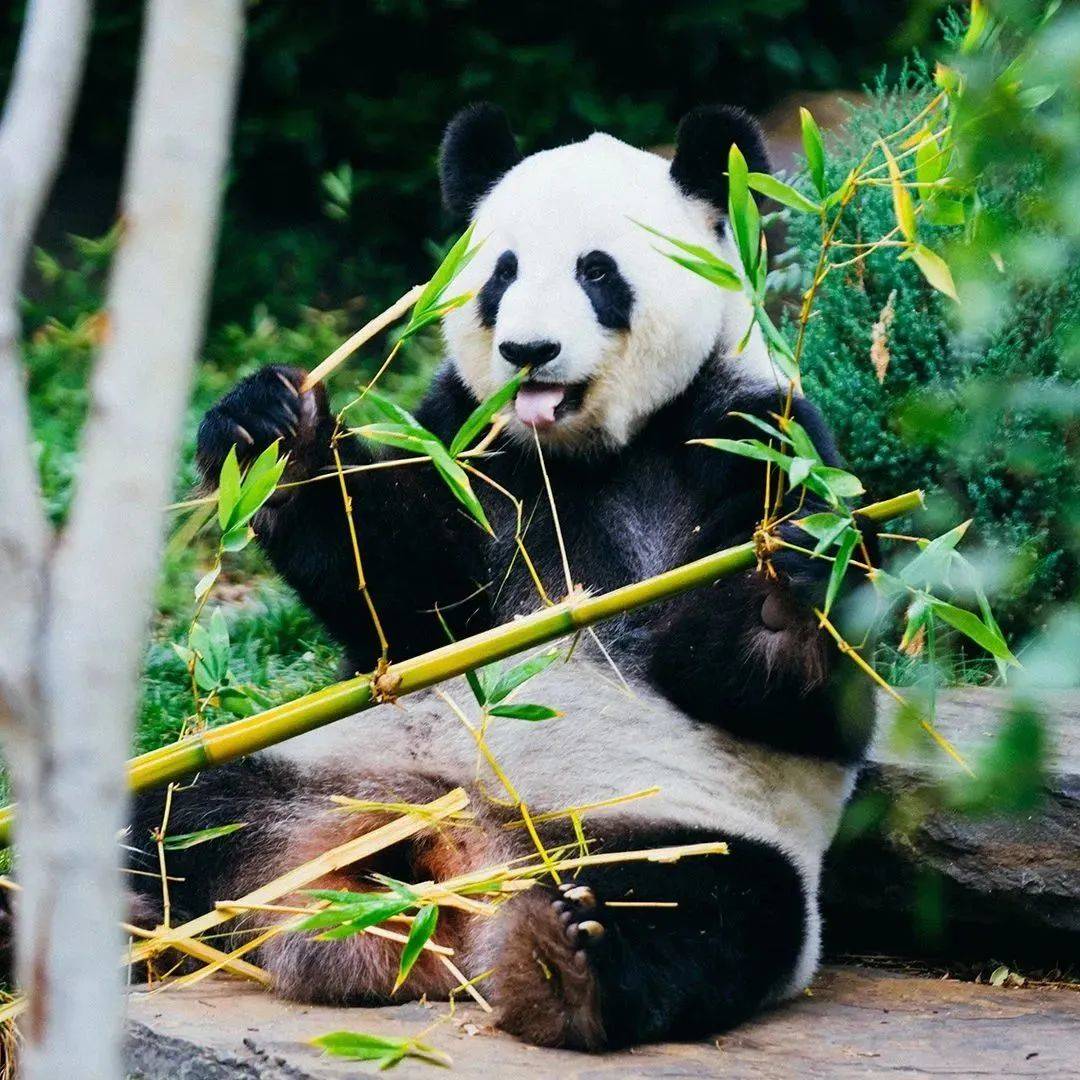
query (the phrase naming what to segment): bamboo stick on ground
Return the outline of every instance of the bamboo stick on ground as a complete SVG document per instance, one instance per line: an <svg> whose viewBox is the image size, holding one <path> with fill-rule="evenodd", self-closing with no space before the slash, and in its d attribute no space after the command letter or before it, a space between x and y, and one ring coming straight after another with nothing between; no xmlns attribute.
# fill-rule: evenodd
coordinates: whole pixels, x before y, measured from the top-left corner
<svg viewBox="0 0 1080 1080"><path fill-rule="evenodd" d="M321 877L408 838L418 832L431 827L433 821L438 821L463 809L469 803L465 791L458 788L426 805L424 815L409 814L332 849L276 878L236 901L240 908L217 908L178 927L158 931L152 938L132 947L130 953L131 963L143 961L162 949L171 947L181 940L190 939L230 920L241 913L244 906L270 904L282 897L305 887Z"/></svg>
<svg viewBox="0 0 1080 1080"><path fill-rule="evenodd" d="M596 596L580 595L521 618L391 666L381 678L360 675L250 717L191 735L165 747L135 757L128 764L129 785L135 792L150 789L271 746L378 704L431 686L479 667L574 633L604 619L661 601L755 566L757 555L754 542L749 540L647 579ZM919 509L923 503L922 492L915 490L857 510L856 514L879 523ZM0 808L0 844L8 844L14 806Z"/></svg>

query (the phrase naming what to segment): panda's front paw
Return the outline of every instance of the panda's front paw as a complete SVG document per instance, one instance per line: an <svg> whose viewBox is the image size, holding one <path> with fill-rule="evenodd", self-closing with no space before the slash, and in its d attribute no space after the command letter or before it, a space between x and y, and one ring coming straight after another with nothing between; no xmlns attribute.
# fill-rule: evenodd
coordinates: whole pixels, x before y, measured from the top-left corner
<svg viewBox="0 0 1080 1080"><path fill-rule="evenodd" d="M229 451L235 446L241 464L247 463L273 443L280 442L280 453L289 453L293 463L293 474L312 471L304 464L312 455L320 427L329 415L325 393L321 385L301 393L305 373L298 369L275 365L264 368L242 381L205 414L198 432L197 460L201 474L208 483L215 483Z"/></svg>
<svg viewBox="0 0 1080 1080"><path fill-rule="evenodd" d="M824 602L832 564L829 559L814 557L804 552L814 550L817 540L789 520L777 529L780 540L806 550L799 551L786 547L779 547L771 553L770 562L780 589L770 590L763 604L762 621L770 629L784 629L799 613L798 608L809 610L820 607Z"/></svg>

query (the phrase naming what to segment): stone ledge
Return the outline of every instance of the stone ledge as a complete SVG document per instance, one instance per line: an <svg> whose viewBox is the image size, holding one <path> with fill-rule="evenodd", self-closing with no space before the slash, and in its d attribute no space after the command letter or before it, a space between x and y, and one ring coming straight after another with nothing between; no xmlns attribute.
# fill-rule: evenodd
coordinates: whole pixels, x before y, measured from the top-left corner
<svg viewBox="0 0 1080 1080"><path fill-rule="evenodd" d="M1080 1057L1080 994L1066 989L1034 988L1007 989L844 966L823 971L810 994L766 1014L717 1040L653 1045L619 1053L592 1055L531 1047L492 1029L478 1007L460 1005L451 1019L430 1033L430 1042L449 1054L458 1075L517 1080L556 1076L563 1080L626 1080L720 1076L844 1080L849 1077L1000 1076L1055 1078L1073 1077ZM373 1067L325 1058L305 1043L313 1036L340 1029L397 1037L414 1035L448 1011L445 1003L364 1009L336 1009L293 1005L251 986L224 979L212 979L185 990L131 995L129 1055L130 1076L143 1080L335 1080L367 1074ZM401 1080L438 1077L430 1064L404 1061L392 1073Z"/></svg>
<svg viewBox="0 0 1080 1080"><path fill-rule="evenodd" d="M1049 772L1045 802L1029 815L976 818L946 813L933 813L908 836L896 831L873 832L853 842L838 841L827 859L822 889L828 948L845 953L900 953L986 960L992 956L1013 963L1056 967L1080 955L1080 692L1046 692L1040 699L1050 743ZM880 734L858 787L858 795L877 793L892 801L915 792L955 767L928 744L924 755L898 755L889 749L886 738L894 705L882 697ZM937 713L937 728L974 761L999 727L1009 703L1006 693L992 689L963 689L942 692ZM942 924L937 934L912 922L916 894L940 897Z"/></svg>

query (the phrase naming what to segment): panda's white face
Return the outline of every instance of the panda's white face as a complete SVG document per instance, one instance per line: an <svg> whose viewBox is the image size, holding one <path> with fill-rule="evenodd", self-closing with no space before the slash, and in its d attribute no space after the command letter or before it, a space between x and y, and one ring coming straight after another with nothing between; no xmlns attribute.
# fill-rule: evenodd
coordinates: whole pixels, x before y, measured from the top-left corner
<svg viewBox="0 0 1080 1080"><path fill-rule="evenodd" d="M749 325L751 313L743 294L722 290L676 264L656 250L674 250L635 223L713 250L735 266L739 262L730 239L717 237L718 214L705 200L687 196L670 176L668 161L599 133L582 142L531 155L510 169L480 201L475 214L475 237L484 244L457 283L475 297L443 320L450 354L465 382L481 400L507 382L522 365L530 372L513 405L509 431L531 442L534 430L546 445L573 450L625 445L645 419L684 390L714 349L730 355L734 371L742 370L749 379L773 377L759 337L736 357L736 345Z"/></svg>

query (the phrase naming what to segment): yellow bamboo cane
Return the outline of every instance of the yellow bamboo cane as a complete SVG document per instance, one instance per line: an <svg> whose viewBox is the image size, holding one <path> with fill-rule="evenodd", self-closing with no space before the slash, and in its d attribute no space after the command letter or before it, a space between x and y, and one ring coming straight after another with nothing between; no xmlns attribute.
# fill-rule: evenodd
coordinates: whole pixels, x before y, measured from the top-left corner
<svg viewBox="0 0 1080 1080"><path fill-rule="evenodd" d="M187 736L170 745L137 756L128 763L128 782L134 792L150 789L271 746L376 705L385 695L400 697L575 632L610 617L655 603L754 566L757 558L754 541L748 541L604 594L575 596L530 615L395 664L382 676L360 675L249 717ZM915 490L859 509L857 515L881 523L922 507L923 492ZM9 843L15 805L0 808L0 845Z"/></svg>

